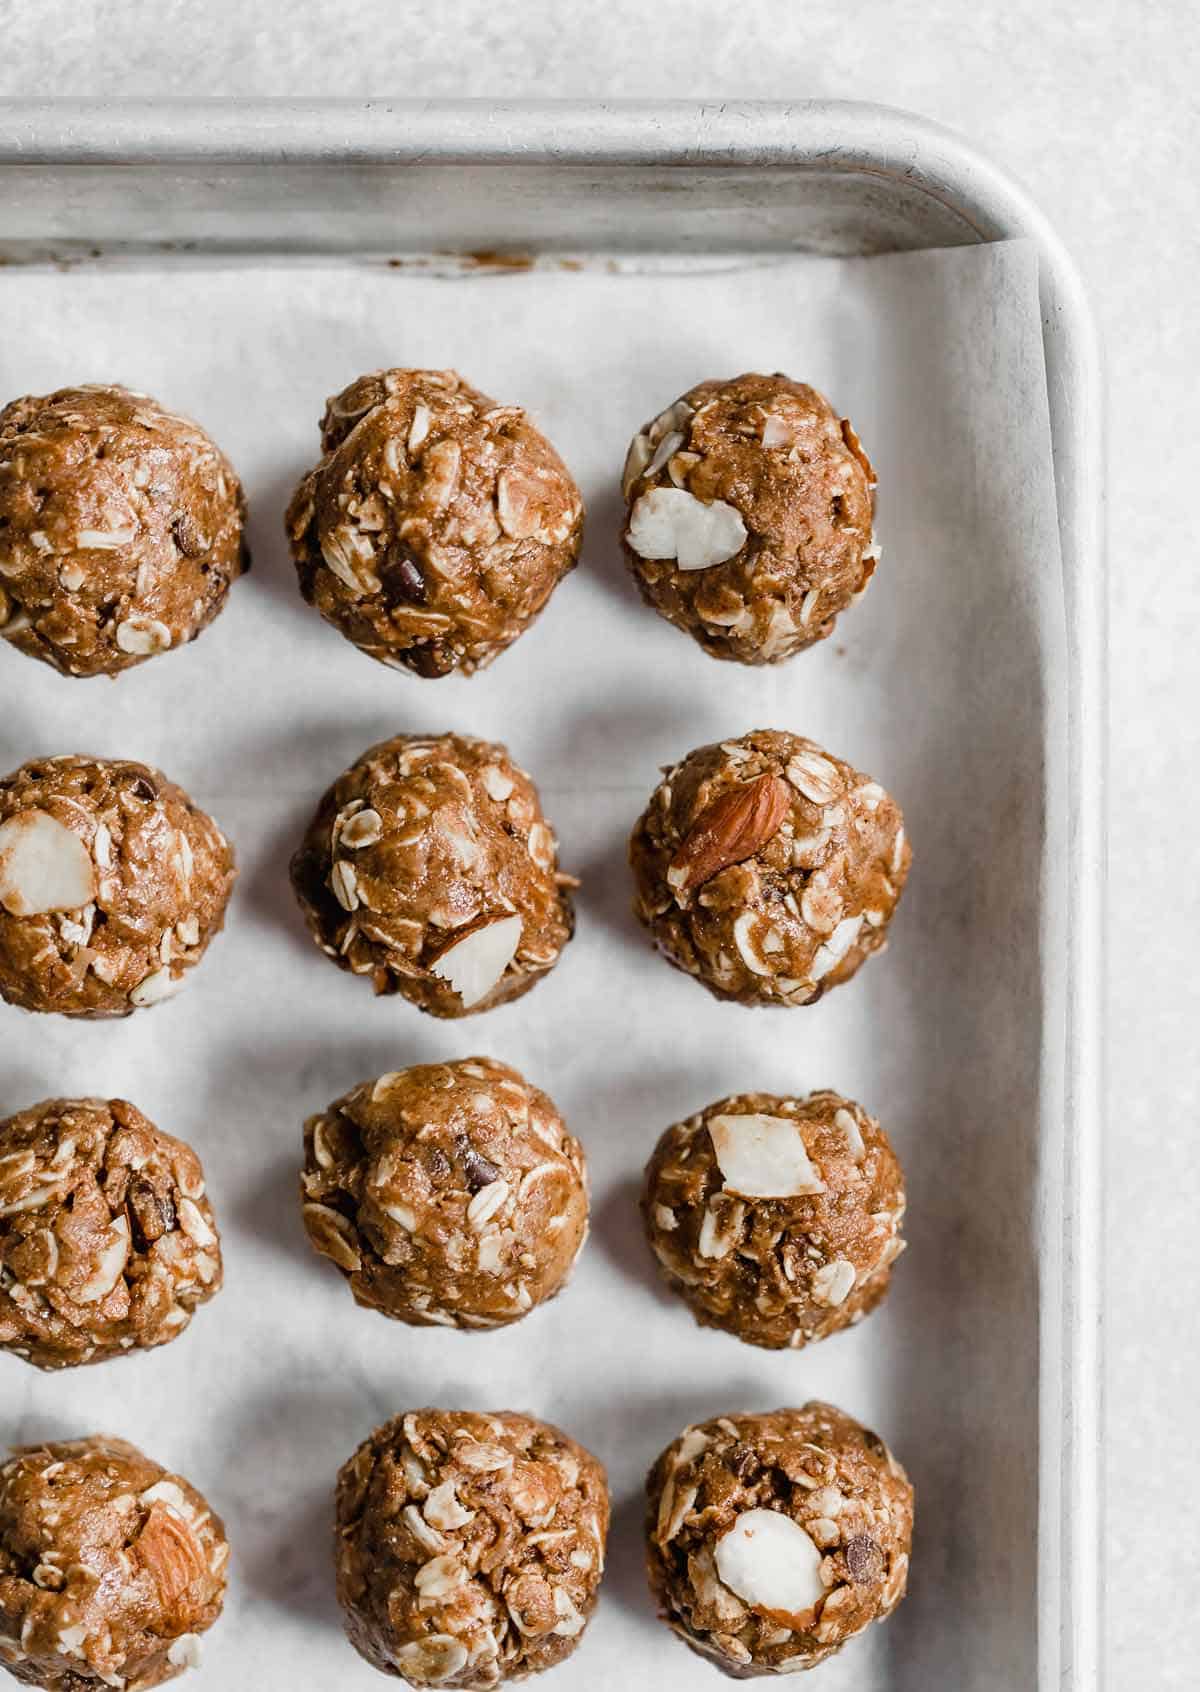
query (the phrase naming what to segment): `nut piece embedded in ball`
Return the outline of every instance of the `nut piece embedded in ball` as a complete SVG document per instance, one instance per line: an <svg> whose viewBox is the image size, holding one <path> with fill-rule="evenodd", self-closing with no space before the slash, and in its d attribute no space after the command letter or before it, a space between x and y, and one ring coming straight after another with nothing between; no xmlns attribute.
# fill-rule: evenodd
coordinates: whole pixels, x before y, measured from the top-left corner
<svg viewBox="0 0 1200 1692"><path fill-rule="evenodd" d="M509 1066L481 1056L457 1062L416 1066L363 1083L306 1123L301 1198L309 1242L342 1270L358 1303L410 1324L484 1329L508 1325L560 1291L584 1245L589 1215L583 1148L567 1131L552 1101Z"/></svg>
<svg viewBox="0 0 1200 1692"><path fill-rule="evenodd" d="M810 741L786 732L764 730L697 749L666 773L631 835L630 856L636 887L634 910L669 961L704 984L715 996L748 1004L797 1005L812 1002L830 987L851 979L867 956L882 949L912 859L899 808L879 784Z"/></svg>
<svg viewBox="0 0 1200 1692"><path fill-rule="evenodd" d="M302 593L354 646L383 663L427 677L481 670L530 626L561 579L578 561L584 510L578 489L556 452L519 406L499 406L452 371L387 369L362 377L328 402L322 426L322 460L299 484L285 519Z"/></svg>
<svg viewBox="0 0 1200 1692"><path fill-rule="evenodd" d="M122 1439L97 1436L18 1448L0 1468L0 1663L20 1681L59 1692L105 1687L152 1688L200 1662L201 1636L221 1614L229 1552L222 1523L196 1489Z"/></svg>
<svg viewBox="0 0 1200 1692"><path fill-rule="evenodd" d="M747 1342L769 1348L800 1347L856 1323L882 1300L890 1282L891 1266L901 1251L905 1196L901 1168L885 1132L859 1105L827 1090L798 1099L754 1092L725 1098L664 1132L647 1166L641 1208L648 1241L666 1279L704 1325L720 1328Z"/></svg>
<svg viewBox="0 0 1200 1692"><path fill-rule="evenodd" d="M685 1642L737 1678L804 1671L823 1661L872 1622L887 1617L905 1594L913 1521L913 1491L903 1470L879 1438L833 1406L813 1401L803 1407L761 1414L733 1413L686 1429L661 1455L647 1478L647 1565L650 1584L663 1618Z"/></svg>
<svg viewBox="0 0 1200 1692"><path fill-rule="evenodd" d="M366 1440L339 1473L336 1500L336 1577L348 1638L370 1664L417 1687L488 1688L550 1667L572 1654L591 1615L603 1569L610 1499L603 1467L588 1451L548 1423L512 1411L489 1414L427 1409L395 1417Z"/></svg>
<svg viewBox="0 0 1200 1692"><path fill-rule="evenodd" d="M46 1370L102 1361L167 1343L184 1330L196 1308L219 1291L223 1278L220 1244L200 1162L189 1145L161 1131L128 1101L86 1098L47 1100L0 1122L0 1347Z"/></svg>
<svg viewBox="0 0 1200 1692"><path fill-rule="evenodd" d="M0 411L0 634L20 650L71 676L113 675L194 639L221 610L233 581L250 566L243 534L245 502L239 481L227 459L198 425L121 386L64 388L48 396L17 399Z"/></svg>
<svg viewBox="0 0 1200 1692"><path fill-rule="evenodd" d="M815 389L781 375L746 374L729 381L702 381L642 429L630 445L621 486L627 507L623 544L627 560L645 601L715 657L753 664L776 663L830 635L839 614L864 593L881 555L872 535L874 473L853 429Z"/></svg>
<svg viewBox="0 0 1200 1692"><path fill-rule="evenodd" d="M448 733L436 738L398 736L366 751L326 792L290 865L293 887L316 943L342 968L371 978L377 994L398 993L435 1016L453 1018L488 1009L518 997L553 967L573 930L572 878L558 871L557 841L541 809L537 789L500 744Z"/></svg>
<svg viewBox="0 0 1200 1692"><path fill-rule="evenodd" d="M233 851L215 822L157 770L140 763L80 756L62 756L31 761L0 781L0 997L23 1008L82 1017L119 1016L157 1003L178 991L220 927L236 875Z"/></svg>

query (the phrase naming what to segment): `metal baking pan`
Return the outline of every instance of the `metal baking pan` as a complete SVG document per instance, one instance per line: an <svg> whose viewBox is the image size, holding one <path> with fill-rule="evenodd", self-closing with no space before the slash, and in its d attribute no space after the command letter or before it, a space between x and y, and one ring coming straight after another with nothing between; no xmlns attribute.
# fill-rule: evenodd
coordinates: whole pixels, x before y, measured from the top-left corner
<svg viewBox="0 0 1200 1692"><path fill-rule="evenodd" d="M557 255L698 255L808 251L854 254L1030 238L1038 250L1068 631L1065 689L1069 726L1069 857L1048 892L1061 901L1068 988L1061 1022L1044 1032L1066 1092L1043 1116L1037 1208L1040 1289L1037 1579L1027 1624L1037 1632L1038 1688L1092 1689L1099 1681L1100 1178L1102 1111L1099 1041L1102 989L1104 636L1105 622L1101 388L1095 335L1076 272L1047 220L1005 173L956 136L910 115L859 103L738 104L70 102L11 102L0 113L0 263L159 263L239 255L356 257L475 266L516 265Z"/></svg>

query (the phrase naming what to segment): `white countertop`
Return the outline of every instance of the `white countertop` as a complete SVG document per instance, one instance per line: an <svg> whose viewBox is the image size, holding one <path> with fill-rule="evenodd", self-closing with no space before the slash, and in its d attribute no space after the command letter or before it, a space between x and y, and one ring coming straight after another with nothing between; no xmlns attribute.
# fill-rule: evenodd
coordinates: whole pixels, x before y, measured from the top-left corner
<svg viewBox="0 0 1200 1692"><path fill-rule="evenodd" d="M780 0L611 1L588 8L562 0L442 0L424 5L312 0L212 0L203 8L173 0L41 0L36 6L0 7L0 95L493 95L743 97L851 96L905 106L964 130L1022 177L1056 221L1083 269L1109 350L1112 673L1110 944L1113 1016L1108 1252L1108 1552L1119 1600L1108 1610L1110 1687L1194 1688L1198 1670L1193 1615L1200 1560L1194 1501L1200 1492L1200 1448L1192 1432L1200 1372L1194 1337L1194 1194L1200 1175L1195 1046L1200 980L1179 965L1200 918L1200 893L1191 881L1190 825L1200 814L1193 787L1200 719L1200 670L1187 632L1200 617L1200 580L1190 536L1168 533L1191 490L1200 424L1200 312L1196 307L1200 244L1194 189L1200 37L1187 1L1082 7L1031 0L933 0L922 7L886 0L827 10Z"/></svg>

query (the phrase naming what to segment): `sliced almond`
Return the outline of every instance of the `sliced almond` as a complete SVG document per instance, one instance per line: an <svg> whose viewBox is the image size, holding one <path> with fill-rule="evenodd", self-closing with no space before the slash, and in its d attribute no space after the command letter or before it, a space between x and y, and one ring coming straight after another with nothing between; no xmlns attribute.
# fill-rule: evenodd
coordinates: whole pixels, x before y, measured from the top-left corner
<svg viewBox="0 0 1200 1692"><path fill-rule="evenodd" d="M135 1007L144 1008L154 1005L178 993L184 985L184 976L173 976L169 967L164 967L148 975L132 989L129 995L130 1001Z"/></svg>
<svg viewBox="0 0 1200 1692"><path fill-rule="evenodd" d="M88 905L95 896L94 869L90 852L79 837L47 811L28 810L11 817L0 826L0 903L11 916L24 917L55 911L74 910Z"/></svg>
<svg viewBox="0 0 1200 1692"><path fill-rule="evenodd" d="M792 798L787 784L774 774L767 773L750 782L737 785L720 794L698 817L675 853L668 870L667 881L677 893L685 893L709 880L723 869L752 857L774 837L789 811Z"/></svg>
<svg viewBox="0 0 1200 1692"><path fill-rule="evenodd" d="M715 1561L720 1580L750 1606L787 1625L795 1625L826 1596L821 1576L822 1553L800 1525L778 1510L756 1508L742 1513L715 1546Z"/></svg>
<svg viewBox="0 0 1200 1692"><path fill-rule="evenodd" d="M862 913L841 920L825 942L817 948L810 971L813 981L819 981L840 964L856 941L863 922Z"/></svg>
<svg viewBox="0 0 1200 1692"><path fill-rule="evenodd" d="M458 995L464 1008L470 1008L484 999L500 981L516 953L522 934L522 918L514 914L487 923L470 931L444 950L431 966L432 973L445 980Z"/></svg>
<svg viewBox="0 0 1200 1692"><path fill-rule="evenodd" d="M853 1290L856 1280L856 1271L853 1263L846 1259L836 1259L820 1267L813 1279L813 1297L818 1303L831 1307L839 1307Z"/></svg>
<svg viewBox="0 0 1200 1692"><path fill-rule="evenodd" d="M132 615L118 624L116 630L116 644L123 652L138 656L151 656L169 649L173 641L169 627L160 620L140 615Z"/></svg>
<svg viewBox="0 0 1200 1692"><path fill-rule="evenodd" d="M674 560L681 570L703 570L734 557L746 541L746 527L737 508L723 501L703 502L686 490L673 487L652 489L638 498L631 511L627 542L638 555L649 560Z"/></svg>
<svg viewBox="0 0 1200 1692"><path fill-rule="evenodd" d="M718 1115L709 1120L709 1133L726 1190L748 1197L778 1198L820 1194L826 1188L808 1157L798 1121L757 1113Z"/></svg>

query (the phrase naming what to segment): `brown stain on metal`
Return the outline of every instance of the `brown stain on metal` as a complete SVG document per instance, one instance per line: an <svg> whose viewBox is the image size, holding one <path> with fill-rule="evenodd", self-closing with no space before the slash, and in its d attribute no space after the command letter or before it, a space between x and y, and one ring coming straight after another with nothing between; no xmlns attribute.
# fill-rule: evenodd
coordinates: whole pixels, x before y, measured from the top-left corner
<svg viewBox="0 0 1200 1692"><path fill-rule="evenodd" d="M430 259L450 262L461 272L479 272L497 274L522 274L539 267L578 273L586 267L579 258L485 249L462 252L440 249L427 256L393 257L386 260L389 268L406 269L427 267Z"/></svg>

